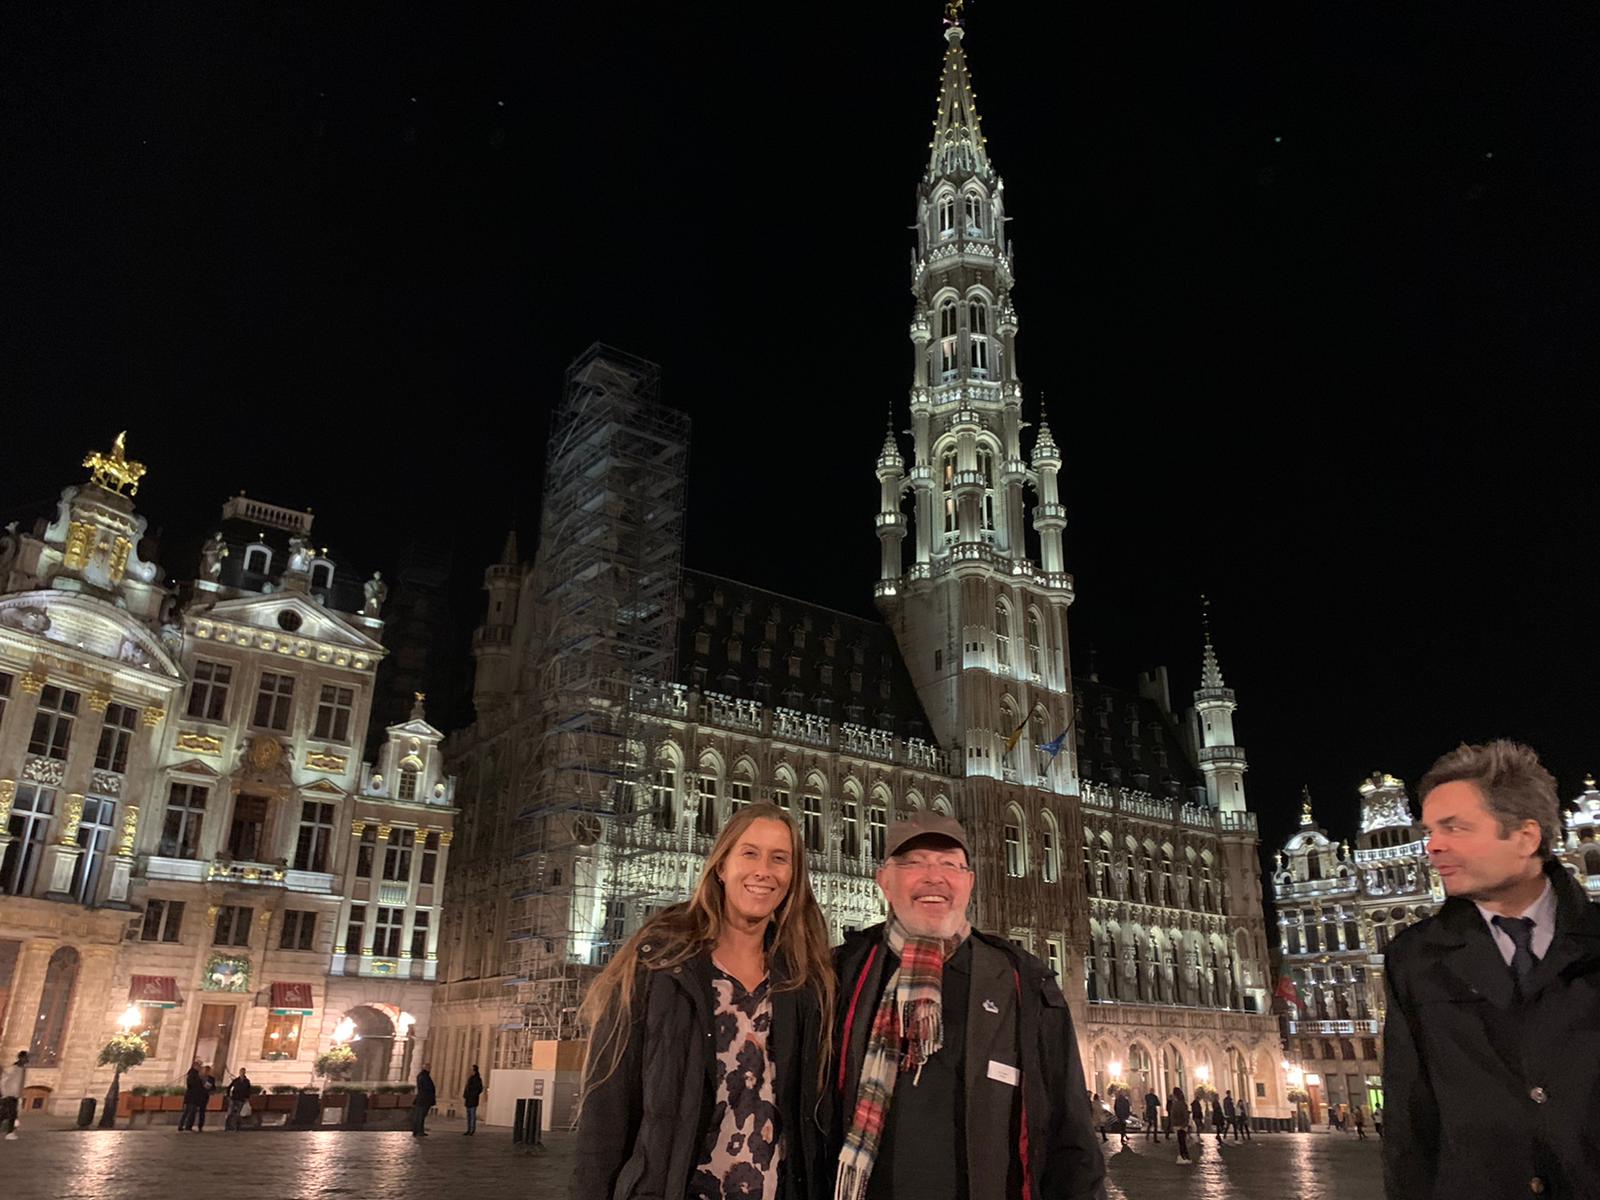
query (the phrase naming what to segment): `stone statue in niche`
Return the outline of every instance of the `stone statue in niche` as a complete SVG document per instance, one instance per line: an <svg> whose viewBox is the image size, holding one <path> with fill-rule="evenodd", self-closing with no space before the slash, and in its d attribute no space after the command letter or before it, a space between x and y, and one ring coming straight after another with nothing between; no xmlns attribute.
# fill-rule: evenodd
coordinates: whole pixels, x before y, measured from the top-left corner
<svg viewBox="0 0 1600 1200"><path fill-rule="evenodd" d="M382 581L381 572L375 571L371 579L365 582L363 586L365 599L363 607L363 615L373 617L380 616L382 605L386 602L388 591L387 585Z"/></svg>
<svg viewBox="0 0 1600 1200"><path fill-rule="evenodd" d="M289 554L287 568L288 572L300 574L310 574L313 552L303 537L292 537L289 541Z"/></svg>
<svg viewBox="0 0 1600 1200"><path fill-rule="evenodd" d="M223 559L229 556L229 550L218 530L204 544L201 551L200 572L203 578L214 581L220 577Z"/></svg>

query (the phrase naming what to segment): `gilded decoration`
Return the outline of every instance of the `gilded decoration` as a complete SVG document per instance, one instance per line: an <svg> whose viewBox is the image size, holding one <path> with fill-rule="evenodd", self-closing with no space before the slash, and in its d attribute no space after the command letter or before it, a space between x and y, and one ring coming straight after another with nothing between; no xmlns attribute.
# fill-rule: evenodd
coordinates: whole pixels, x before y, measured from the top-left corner
<svg viewBox="0 0 1600 1200"><path fill-rule="evenodd" d="M201 984L205 991L250 992L250 960L241 956L213 955L206 963Z"/></svg>
<svg viewBox="0 0 1600 1200"><path fill-rule="evenodd" d="M69 522L68 533L63 556L63 566L70 570L80 570L87 565L94 537L94 526L88 521L73 520Z"/></svg>
<svg viewBox="0 0 1600 1200"><path fill-rule="evenodd" d="M123 816L121 836L121 842L118 853L124 857L132 857L135 851L135 841L138 825L139 809L137 805L130 804L125 806Z"/></svg>
<svg viewBox="0 0 1600 1200"><path fill-rule="evenodd" d="M73 793L67 796L63 809L60 844L65 845L76 844L85 798L83 794Z"/></svg>
<svg viewBox="0 0 1600 1200"><path fill-rule="evenodd" d="M86 705L90 711L104 713L108 707L111 699L109 691L97 688L89 693L86 699Z"/></svg>
<svg viewBox="0 0 1600 1200"><path fill-rule="evenodd" d="M125 537L119 535L114 539L112 557L110 568L110 578L113 583L120 582L125 573L127 563L133 544Z"/></svg>
<svg viewBox="0 0 1600 1200"><path fill-rule="evenodd" d="M453 831L445 831L440 834L439 843L441 847L447 847L452 843L454 835Z"/></svg>
<svg viewBox="0 0 1600 1200"><path fill-rule="evenodd" d="M222 739L218 737L188 731L179 733L176 742L177 750L212 755L220 755L222 748Z"/></svg>
<svg viewBox="0 0 1600 1200"><path fill-rule="evenodd" d="M390 825L379 823L377 831L377 837L379 841L387 841L390 835L391 829Z"/></svg>
<svg viewBox="0 0 1600 1200"><path fill-rule="evenodd" d="M324 752L309 752L306 757L306 766L314 770L333 772L342 772L347 769L348 759L342 756Z"/></svg>
<svg viewBox="0 0 1600 1200"><path fill-rule="evenodd" d="M153 705L145 708L142 713L142 720L145 727L153 728L159 725L167 716L165 708L157 705Z"/></svg>
<svg viewBox="0 0 1600 1200"><path fill-rule="evenodd" d="M279 768L282 764L284 755L282 744L276 738L263 735L251 738L246 751L246 762L255 773L264 774Z"/></svg>
<svg viewBox="0 0 1600 1200"><path fill-rule="evenodd" d="M42 672L30 669L20 677L19 686L22 692L36 696L40 694L47 678Z"/></svg>
<svg viewBox="0 0 1600 1200"><path fill-rule="evenodd" d="M24 777L32 782L54 786L60 785L64 776L64 763L58 760L31 756L25 761L22 773Z"/></svg>
<svg viewBox="0 0 1600 1200"><path fill-rule="evenodd" d="M352 822L351 830L352 836L359 838L363 833L366 826L366 822L362 820L356 820Z"/></svg>
<svg viewBox="0 0 1600 1200"><path fill-rule="evenodd" d="M0 779L0 828L4 828L8 823L15 797L16 789L16 781L8 779Z"/></svg>
<svg viewBox="0 0 1600 1200"><path fill-rule="evenodd" d="M117 435L109 454L93 450L83 461L83 466L91 470L91 483L122 494L124 487L128 488L127 495L136 496L139 482L146 473L147 468L144 464L127 459L125 455L126 430Z"/></svg>

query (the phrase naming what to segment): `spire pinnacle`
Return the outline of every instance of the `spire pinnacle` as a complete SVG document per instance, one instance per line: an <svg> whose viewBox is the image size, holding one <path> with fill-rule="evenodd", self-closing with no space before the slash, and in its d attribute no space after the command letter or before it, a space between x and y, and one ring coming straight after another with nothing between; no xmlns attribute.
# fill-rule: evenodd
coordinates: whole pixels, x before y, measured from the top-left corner
<svg viewBox="0 0 1600 1200"><path fill-rule="evenodd" d="M1305 785L1302 790L1302 805L1300 823L1302 827L1313 825L1314 821L1312 810L1312 803L1309 786Z"/></svg>
<svg viewBox="0 0 1600 1200"><path fill-rule="evenodd" d="M931 181L941 176L962 176L975 175L988 178L992 173L985 148L969 70L961 44L964 33L962 0L950 0L946 7L944 36L948 44L942 74L927 178Z"/></svg>
<svg viewBox="0 0 1600 1200"><path fill-rule="evenodd" d="M515 526L512 526L508 531L503 548L500 563L504 565L517 565L519 561L517 538Z"/></svg>
<svg viewBox="0 0 1600 1200"><path fill-rule="evenodd" d="M1201 595L1204 636L1204 647L1201 685L1202 689L1224 689L1225 685L1216 652L1213 644L1209 616L1210 605L1208 597Z"/></svg>

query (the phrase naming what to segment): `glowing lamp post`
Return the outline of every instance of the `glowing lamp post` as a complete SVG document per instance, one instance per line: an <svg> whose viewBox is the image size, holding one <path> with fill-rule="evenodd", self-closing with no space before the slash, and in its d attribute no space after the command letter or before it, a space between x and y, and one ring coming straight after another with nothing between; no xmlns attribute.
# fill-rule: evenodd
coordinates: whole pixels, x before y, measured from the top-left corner
<svg viewBox="0 0 1600 1200"><path fill-rule="evenodd" d="M105 1106L98 1123L99 1128L114 1128L120 1099L120 1076L124 1070L134 1068L143 1062L147 1053L143 1038L132 1031L143 1022L143 1013L139 1006L130 1004L115 1022L120 1032L100 1051L98 1065L113 1065L114 1074L105 1099Z"/></svg>

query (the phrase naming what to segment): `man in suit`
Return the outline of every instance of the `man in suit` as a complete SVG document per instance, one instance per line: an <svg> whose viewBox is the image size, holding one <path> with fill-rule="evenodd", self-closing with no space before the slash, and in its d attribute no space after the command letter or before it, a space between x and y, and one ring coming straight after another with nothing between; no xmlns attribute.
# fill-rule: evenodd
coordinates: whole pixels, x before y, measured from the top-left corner
<svg viewBox="0 0 1600 1200"><path fill-rule="evenodd" d="M837 1102L833 1145L839 1148L833 1194L853 1200L1104 1200L1104 1160L1095 1135L1076 1039L1065 999L1048 966L1003 938L972 929L967 914L975 882L966 834L958 821L919 810L886 831L886 860L876 875L891 912L889 922L853 934L835 951L839 1002L835 1064L829 1077Z"/></svg>
<svg viewBox="0 0 1600 1200"><path fill-rule="evenodd" d="M1386 951L1387 1015L1385 1030L1385 1187L1390 1200L1600 1196L1600 1004L1600 912L1552 853L1562 834L1556 783L1529 747L1500 740L1456 749L1436 762L1418 787L1430 861L1448 897L1438 913L1404 931Z"/></svg>

